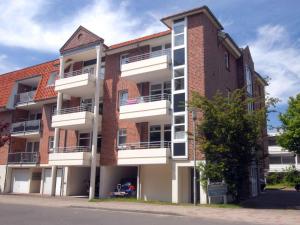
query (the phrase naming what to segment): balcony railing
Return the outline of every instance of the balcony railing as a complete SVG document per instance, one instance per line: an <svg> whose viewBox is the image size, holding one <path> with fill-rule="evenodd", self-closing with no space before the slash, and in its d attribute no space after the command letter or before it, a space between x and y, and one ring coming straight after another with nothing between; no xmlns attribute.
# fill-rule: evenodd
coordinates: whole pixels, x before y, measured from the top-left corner
<svg viewBox="0 0 300 225"><path fill-rule="evenodd" d="M121 106L128 105L139 104L141 103L154 102L156 101L169 100L170 102L171 96L170 94L157 94L159 95L142 96L135 98L128 99L126 100L122 100L121 102Z"/></svg>
<svg viewBox="0 0 300 225"><path fill-rule="evenodd" d="M164 148L170 148L171 144L171 142L167 141L155 141L153 142L144 142L132 143L120 144L118 147L119 150L130 150L147 149Z"/></svg>
<svg viewBox="0 0 300 225"><path fill-rule="evenodd" d="M39 153L37 152L18 152L14 153L8 153L8 163L11 164L35 164L39 162Z"/></svg>
<svg viewBox="0 0 300 225"><path fill-rule="evenodd" d="M26 92L15 95L15 105L22 104L26 103L33 102L36 91L29 91L31 92Z"/></svg>
<svg viewBox="0 0 300 225"><path fill-rule="evenodd" d="M147 53L130 57L122 59L121 62L121 64L126 64L139 61L144 60L161 56L166 55L169 57L171 56L171 52L170 49L163 49L165 50L161 50Z"/></svg>
<svg viewBox="0 0 300 225"><path fill-rule="evenodd" d="M50 153L66 153L83 152L91 152L91 148L87 146L71 146L69 147L60 147L56 149L54 148L49 150Z"/></svg>
<svg viewBox="0 0 300 225"><path fill-rule="evenodd" d="M64 108L59 110L55 110L54 113L54 115L59 115L72 113L83 112L89 111L87 112L92 112L92 106L90 105L80 105L82 106L78 106L69 108Z"/></svg>
<svg viewBox="0 0 300 225"><path fill-rule="evenodd" d="M29 120L31 121L27 121L15 123L14 122L11 126L11 133L14 134L20 133L33 132L39 132L40 130L40 124L41 126L40 120Z"/></svg>
<svg viewBox="0 0 300 225"><path fill-rule="evenodd" d="M65 73L64 74L62 78L62 79L65 78L76 76L81 75L87 73L88 73L89 76L94 75L94 71L95 73L94 69L92 69L86 72L81 69L79 70L77 70Z"/></svg>

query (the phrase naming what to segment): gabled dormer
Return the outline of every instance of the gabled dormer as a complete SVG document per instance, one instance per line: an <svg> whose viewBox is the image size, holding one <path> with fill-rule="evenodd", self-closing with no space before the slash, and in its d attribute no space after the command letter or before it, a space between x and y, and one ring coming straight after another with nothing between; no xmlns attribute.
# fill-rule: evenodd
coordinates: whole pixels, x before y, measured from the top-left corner
<svg viewBox="0 0 300 225"><path fill-rule="evenodd" d="M82 26L79 26L79 27L67 41L61 48L60 51L61 54L65 54L65 53L73 51L78 49L85 48L98 45L102 42L102 44L104 40L100 37L88 30Z"/></svg>

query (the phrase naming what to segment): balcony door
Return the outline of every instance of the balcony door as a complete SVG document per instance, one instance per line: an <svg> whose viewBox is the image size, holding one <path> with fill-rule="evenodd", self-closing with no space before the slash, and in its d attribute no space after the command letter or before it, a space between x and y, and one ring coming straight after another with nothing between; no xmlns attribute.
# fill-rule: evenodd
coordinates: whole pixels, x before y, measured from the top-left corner
<svg viewBox="0 0 300 225"><path fill-rule="evenodd" d="M149 139L150 143L150 147L153 148L159 148L161 143L161 126L159 125L151 125L150 128L150 137Z"/></svg>
<svg viewBox="0 0 300 225"><path fill-rule="evenodd" d="M39 142L27 142L26 145L26 152L39 152Z"/></svg>

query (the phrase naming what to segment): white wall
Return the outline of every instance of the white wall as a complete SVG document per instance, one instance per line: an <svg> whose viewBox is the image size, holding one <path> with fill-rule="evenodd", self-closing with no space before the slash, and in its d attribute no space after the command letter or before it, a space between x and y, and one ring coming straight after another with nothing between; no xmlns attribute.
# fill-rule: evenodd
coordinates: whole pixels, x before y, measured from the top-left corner
<svg viewBox="0 0 300 225"><path fill-rule="evenodd" d="M6 165L0 165L0 193L4 192L5 177L6 175Z"/></svg>
<svg viewBox="0 0 300 225"><path fill-rule="evenodd" d="M89 186L90 172L90 168L88 167L69 167L68 169L68 173L64 175L67 176L67 186L66 195L87 195L87 191Z"/></svg>
<svg viewBox="0 0 300 225"><path fill-rule="evenodd" d="M120 166L101 166L100 173L100 196L101 198L105 198L109 197L111 192L115 189L118 183L120 183L121 179L124 178L136 178L137 176L137 167L133 166L124 167Z"/></svg>
<svg viewBox="0 0 300 225"><path fill-rule="evenodd" d="M141 184L141 199L144 200L162 201L171 202L172 198L172 173L171 166L169 165L144 165L146 166L141 166L140 176Z"/></svg>

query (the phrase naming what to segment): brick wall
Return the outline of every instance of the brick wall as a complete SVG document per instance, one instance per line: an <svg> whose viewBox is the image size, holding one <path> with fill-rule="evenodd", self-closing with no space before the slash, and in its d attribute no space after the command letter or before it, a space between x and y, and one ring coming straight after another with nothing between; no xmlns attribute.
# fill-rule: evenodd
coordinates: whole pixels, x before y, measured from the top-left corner
<svg viewBox="0 0 300 225"><path fill-rule="evenodd" d="M194 91L209 98L215 95L218 90L225 94L230 90L233 90L238 87L238 67L237 69L238 62L226 49L222 43L218 39L218 30L204 14L199 14L188 17L188 60L188 80L189 88L188 92L190 101ZM189 160L193 159L193 145L191 139L189 142ZM229 53L229 58L230 66L228 70L225 64L224 57L225 52ZM192 116L189 112L189 132L192 132L193 126ZM200 160L204 157L199 149L197 150L196 158ZM201 118L201 114L199 113L197 118Z"/></svg>
<svg viewBox="0 0 300 225"><path fill-rule="evenodd" d="M118 97L119 91L124 90L128 90L128 97L133 98L142 95L147 95L149 94L146 90L149 84L143 84L143 88L132 81L128 81L120 78L121 73L120 70L120 55L127 53L131 56L137 55L149 52L149 46L143 46L135 49L129 50L129 51L106 56L104 88L103 103L102 133L101 163L103 165L115 165L117 162L117 132L119 128L127 128L127 142L140 142L140 136L138 128L136 124L132 122L128 121L119 121L119 101ZM140 90L145 90L141 94Z"/></svg>

